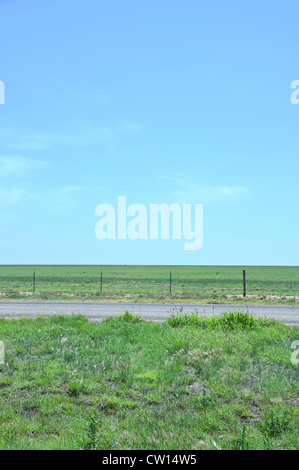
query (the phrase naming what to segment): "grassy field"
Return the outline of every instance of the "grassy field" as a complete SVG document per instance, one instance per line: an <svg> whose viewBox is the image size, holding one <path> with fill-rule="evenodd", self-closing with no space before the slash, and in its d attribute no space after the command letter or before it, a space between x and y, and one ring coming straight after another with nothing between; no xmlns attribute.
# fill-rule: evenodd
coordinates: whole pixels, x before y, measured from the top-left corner
<svg viewBox="0 0 299 470"><path fill-rule="evenodd" d="M5 344L5 363L0 366L0 449L106 449L179 450L213 449L234 450L257 449L298 449L298 366L291 360L293 340L299 340L299 328L253 318L241 312L227 314L209 319L194 316L174 317L163 323L144 322L128 313L120 317L92 324L82 317L38 319L0 320L0 338Z"/></svg>
<svg viewBox="0 0 299 470"><path fill-rule="evenodd" d="M242 269L246 269L247 301L299 303L299 267L209 266L10 266L0 265L0 295L10 298L18 298L33 295L33 271L36 271L36 291L33 298L52 299L58 298L95 300L132 299L136 301L160 301L171 300L176 302L183 301L217 301L221 302L242 301L243 287ZM172 283L170 296L170 270L172 274ZM101 291L101 270L103 282Z"/></svg>

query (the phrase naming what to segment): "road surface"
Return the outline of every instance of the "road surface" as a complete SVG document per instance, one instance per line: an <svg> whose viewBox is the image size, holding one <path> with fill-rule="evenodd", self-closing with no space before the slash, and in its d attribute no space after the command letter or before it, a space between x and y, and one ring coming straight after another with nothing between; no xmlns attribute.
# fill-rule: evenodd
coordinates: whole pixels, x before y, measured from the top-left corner
<svg viewBox="0 0 299 470"><path fill-rule="evenodd" d="M25 317L29 318L44 317L48 317L54 315L76 315L80 314L91 320L97 321L105 318L122 314L128 311L132 314L139 315L146 320L157 321L162 321L174 314L187 314L196 312L199 316L209 316L216 315L228 310L237 310L242 309L256 317L264 317L277 320L287 324L299 325L299 306L287 306L281 305L277 306L257 305L251 305L189 304L126 303L92 302L75 302L5 301L0 301L0 318L18 318Z"/></svg>

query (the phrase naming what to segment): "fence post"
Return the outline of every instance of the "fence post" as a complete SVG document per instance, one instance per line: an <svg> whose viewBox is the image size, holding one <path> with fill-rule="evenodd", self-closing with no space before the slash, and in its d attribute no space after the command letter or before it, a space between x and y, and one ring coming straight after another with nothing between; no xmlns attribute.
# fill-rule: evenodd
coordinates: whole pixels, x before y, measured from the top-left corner
<svg viewBox="0 0 299 470"><path fill-rule="evenodd" d="M102 294L102 270L101 273L101 278L100 291Z"/></svg>
<svg viewBox="0 0 299 470"><path fill-rule="evenodd" d="M33 293L35 293L35 287L36 283L35 274L35 270L33 273Z"/></svg>
<svg viewBox="0 0 299 470"><path fill-rule="evenodd" d="M170 296L172 292L172 273L170 270Z"/></svg>
<svg viewBox="0 0 299 470"><path fill-rule="evenodd" d="M243 270L243 297L246 297L246 272L247 271Z"/></svg>

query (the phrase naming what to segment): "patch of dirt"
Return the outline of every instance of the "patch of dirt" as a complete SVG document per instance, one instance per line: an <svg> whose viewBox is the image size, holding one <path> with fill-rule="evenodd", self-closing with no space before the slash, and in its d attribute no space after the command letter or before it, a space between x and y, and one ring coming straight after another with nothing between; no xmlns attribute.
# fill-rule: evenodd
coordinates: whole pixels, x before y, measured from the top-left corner
<svg viewBox="0 0 299 470"><path fill-rule="evenodd" d="M33 292L10 292L8 293L0 293L0 297L4 297L13 295L25 297L34 295L33 294Z"/></svg>
<svg viewBox="0 0 299 470"><path fill-rule="evenodd" d="M243 295L235 295L229 294L225 297L229 300L236 300L240 299L249 300L257 300L278 301L282 301L295 300L295 302L299 302L299 296L293 296L273 295L246 295L246 297L243 297Z"/></svg>
<svg viewBox="0 0 299 470"><path fill-rule="evenodd" d="M199 382L195 382L189 386L189 389L192 394L193 395L197 395L195 394L201 395L205 392L207 396L210 396L210 390L205 386L201 383Z"/></svg>
<svg viewBox="0 0 299 470"><path fill-rule="evenodd" d="M24 410L25 413L28 418L32 418L38 415L40 411L37 407L25 407Z"/></svg>
<svg viewBox="0 0 299 470"><path fill-rule="evenodd" d="M13 298L18 297L22 298L31 297L42 300L48 300L60 298L67 298L75 300L80 300L88 297L90 301L93 297L98 297L109 300L113 300L131 299L135 302L142 301L146 301L146 299L157 299L161 301L165 300L170 301L168 300L203 301L203 296L180 294L172 294L170 297L169 294L153 294L155 293L144 295L129 293L124 294L110 293L88 293L52 292L12 292L0 292L0 298ZM214 296L205 298L204 301L208 303L219 303L227 301L238 301L242 300L247 301L253 300L271 302L282 302L286 303L289 301L293 303L299 303L299 296L291 295L280 295L250 294L243 298L243 295L235 294L219 295L215 294Z"/></svg>

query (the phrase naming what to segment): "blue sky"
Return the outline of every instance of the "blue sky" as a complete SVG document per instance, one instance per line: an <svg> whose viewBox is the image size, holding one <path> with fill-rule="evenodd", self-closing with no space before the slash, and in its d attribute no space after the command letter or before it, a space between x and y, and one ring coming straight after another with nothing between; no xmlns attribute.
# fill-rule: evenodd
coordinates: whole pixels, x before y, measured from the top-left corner
<svg viewBox="0 0 299 470"><path fill-rule="evenodd" d="M298 1L272 2L251 1L149 0L86 0L42 1L0 0L0 79L5 85L5 104L0 106L0 264L160 264L299 265L298 177L299 107L291 103L291 83L299 78L299 70L296 52L299 38ZM184 251L184 240L98 240L95 235L95 208L103 202L117 206L117 196L127 196L128 204L185 203L202 203L204 207L203 247L197 251Z"/></svg>

